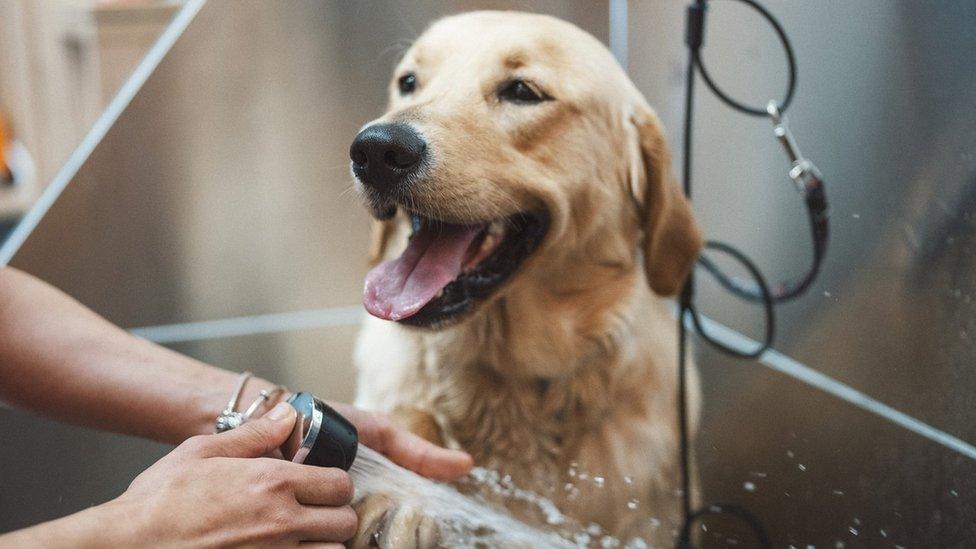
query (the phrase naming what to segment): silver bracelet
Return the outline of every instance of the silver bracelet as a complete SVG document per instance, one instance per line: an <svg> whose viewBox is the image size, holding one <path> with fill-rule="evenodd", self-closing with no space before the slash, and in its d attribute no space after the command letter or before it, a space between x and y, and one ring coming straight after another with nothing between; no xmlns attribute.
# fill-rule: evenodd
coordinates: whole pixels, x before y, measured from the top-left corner
<svg viewBox="0 0 976 549"><path fill-rule="evenodd" d="M245 423L250 420L253 415L261 405L269 401L271 397L283 391L283 387L279 385L269 390L265 389L260 391L259 395L246 410L243 414L243 417L241 423Z"/></svg>
<svg viewBox="0 0 976 549"><path fill-rule="evenodd" d="M250 372L243 372L240 376L236 387L228 403L222 412L217 416L215 424L215 432L220 433L239 427L245 421L245 417L242 413L235 411L247 381L254 375Z"/></svg>
<svg viewBox="0 0 976 549"><path fill-rule="evenodd" d="M215 423L215 432L221 433L238 427L249 421L255 412L275 395L284 391L283 387L278 385L269 390L265 389L261 390L258 397L253 401L243 413L236 411L237 406L247 381L254 375L249 372L245 372L240 375L238 383L226 407L218 416Z"/></svg>

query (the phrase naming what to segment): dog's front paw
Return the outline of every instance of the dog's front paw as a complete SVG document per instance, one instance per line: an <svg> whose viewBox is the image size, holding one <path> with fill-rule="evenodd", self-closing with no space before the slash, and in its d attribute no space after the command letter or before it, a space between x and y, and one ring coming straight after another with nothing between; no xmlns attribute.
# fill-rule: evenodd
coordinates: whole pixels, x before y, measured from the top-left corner
<svg viewBox="0 0 976 549"><path fill-rule="evenodd" d="M440 530L435 520L429 516L417 505L401 504L383 494L370 494L354 505L359 517L359 525L357 533L349 545L355 549L377 547L383 549L391 548L422 549L438 547L440 539Z"/></svg>

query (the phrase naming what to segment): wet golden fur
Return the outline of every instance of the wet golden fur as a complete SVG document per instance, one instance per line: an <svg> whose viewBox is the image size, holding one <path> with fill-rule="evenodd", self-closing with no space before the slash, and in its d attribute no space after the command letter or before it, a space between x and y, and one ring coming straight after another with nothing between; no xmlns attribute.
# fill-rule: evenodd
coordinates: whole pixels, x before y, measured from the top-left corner
<svg viewBox="0 0 976 549"><path fill-rule="evenodd" d="M357 405L391 411L405 426L435 441L471 452L477 464L511 475L516 484L551 497L564 512L586 524L593 522L626 540L635 535L656 543L670 538L677 516L676 322L664 297L677 294L702 242L689 207L671 176L667 143L656 116L602 43L574 26L549 16L502 12L475 12L439 20L417 40L394 71L390 108L380 120L411 123L428 141L433 167L410 193L408 206L431 217L462 223L482 222L544 207L552 219L545 241L504 287L458 324L436 331L409 328L373 318L366 320L355 352L360 377ZM372 261L398 256L409 233L409 222L401 215L375 226ZM515 105L498 101L495 90L513 75L531 82L555 100L533 105ZM408 70L416 72L419 86L413 96L399 97L395 80ZM592 481L575 481L578 491L564 489L571 469L607 479L601 489ZM692 370L693 418L697 409L697 380ZM361 536L378 526L370 520L363 520ZM639 501L637 511L626 507L631 498ZM382 514L368 508L361 511L374 518ZM655 529L651 516L664 523ZM405 529L417 524L400 520Z"/></svg>

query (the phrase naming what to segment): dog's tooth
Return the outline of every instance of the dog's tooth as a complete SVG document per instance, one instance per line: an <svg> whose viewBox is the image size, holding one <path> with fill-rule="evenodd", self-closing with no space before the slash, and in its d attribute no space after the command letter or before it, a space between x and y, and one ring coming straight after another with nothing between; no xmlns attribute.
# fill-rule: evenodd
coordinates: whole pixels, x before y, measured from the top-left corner
<svg viewBox="0 0 976 549"><path fill-rule="evenodd" d="M482 241L481 250L488 250L494 247L495 243L497 239L495 235L488 233Z"/></svg>
<svg viewBox="0 0 976 549"><path fill-rule="evenodd" d="M496 220L491 222L488 228L488 235L500 236L504 234L504 222L500 220Z"/></svg>
<svg viewBox="0 0 976 549"><path fill-rule="evenodd" d="M434 297L434 299L436 299L442 297L444 293L444 288L441 288Z"/></svg>

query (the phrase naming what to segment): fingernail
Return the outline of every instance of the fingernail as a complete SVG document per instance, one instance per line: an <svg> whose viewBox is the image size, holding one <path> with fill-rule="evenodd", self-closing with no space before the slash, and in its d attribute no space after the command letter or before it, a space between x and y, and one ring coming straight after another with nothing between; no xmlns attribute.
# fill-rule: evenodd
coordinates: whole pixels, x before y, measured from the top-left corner
<svg viewBox="0 0 976 549"><path fill-rule="evenodd" d="M273 408L268 412L267 417L273 421L277 421L282 420L290 416L290 412L291 406L284 402L279 403Z"/></svg>

